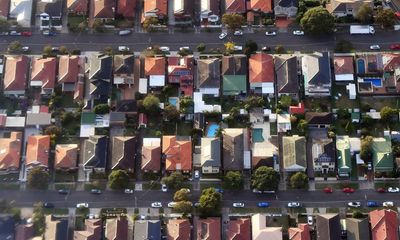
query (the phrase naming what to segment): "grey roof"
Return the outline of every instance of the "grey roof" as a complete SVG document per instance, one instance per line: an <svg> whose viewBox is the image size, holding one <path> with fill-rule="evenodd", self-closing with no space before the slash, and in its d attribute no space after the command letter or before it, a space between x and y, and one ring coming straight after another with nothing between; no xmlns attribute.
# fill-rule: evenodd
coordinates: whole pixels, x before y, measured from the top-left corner
<svg viewBox="0 0 400 240"><path fill-rule="evenodd" d="M291 7L298 7L298 0L275 0L274 5L277 6L286 7L284 8Z"/></svg>
<svg viewBox="0 0 400 240"><path fill-rule="evenodd" d="M369 225L368 218L360 219L351 218L347 218L346 221L347 236L347 240L359 240L370 239L370 235L368 230L366 229L369 229Z"/></svg>
<svg viewBox="0 0 400 240"><path fill-rule="evenodd" d="M27 113L26 124L26 125L33 126L37 125L41 126L46 125L50 125L51 123L51 114L49 113Z"/></svg>
<svg viewBox="0 0 400 240"><path fill-rule="evenodd" d="M15 222L12 214L0 214L0 230L1 228L0 235L0 239L4 239L5 240L10 239L14 239L14 232Z"/></svg>
<svg viewBox="0 0 400 240"><path fill-rule="evenodd" d="M126 117L125 118L125 113L121 112L111 112L110 115L110 119L109 117L110 124L114 124L123 123L121 124L125 123Z"/></svg>
<svg viewBox="0 0 400 240"><path fill-rule="evenodd" d="M243 170L244 152L244 135L243 133L244 129L238 128L228 128L224 129L223 140L223 167L225 171L239 171Z"/></svg>
<svg viewBox="0 0 400 240"><path fill-rule="evenodd" d="M52 215L47 215L46 218L46 228L45 233L44 235L45 239L66 240L68 239L68 218L60 217L56 217Z"/></svg>
<svg viewBox="0 0 400 240"><path fill-rule="evenodd" d="M91 136L87 139L84 141L83 148L83 164L85 167L102 168L106 168L107 156L107 150L108 140L107 136L103 136L98 135L94 136Z"/></svg>
<svg viewBox="0 0 400 240"><path fill-rule="evenodd" d="M324 52L322 53L317 53L306 55L304 56L302 60L308 67L307 72L302 71L306 81L307 81L309 85L317 85L330 84L331 82L331 74L329 53L328 52Z"/></svg>
<svg viewBox="0 0 400 240"><path fill-rule="evenodd" d="M43 1L38 1L37 6L37 14L46 13L51 17L60 17L62 16L63 2L62 0L49 1L45 1L41 0Z"/></svg>
<svg viewBox="0 0 400 240"><path fill-rule="evenodd" d="M328 125L333 124L333 113L329 112L307 112L305 115L305 119L309 125Z"/></svg>
<svg viewBox="0 0 400 240"><path fill-rule="evenodd" d="M90 90L90 94L96 96L109 96L110 84L108 81L100 80L102 79L97 80L97 79L91 81L89 86Z"/></svg>
<svg viewBox="0 0 400 240"><path fill-rule="evenodd" d="M115 170L118 169L126 170L131 169L133 170L135 165L136 141L136 138L134 137L129 137L117 136L112 138L112 148L111 165L111 169Z"/></svg>
<svg viewBox="0 0 400 240"><path fill-rule="evenodd" d="M323 146L323 151L318 157L315 161L316 162L321 162L319 163L326 162L336 162L335 153L335 145L333 141L332 141Z"/></svg>
<svg viewBox="0 0 400 240"><path fill-rule="evenodd" d="M289 55L290 56L276 56L274 62L277 81L277 93L294 94L298 94L299 92L298 70L297 61L297 57Z"/></svg>
<svg viewBox="0 0 400 240"><path fill-rule="evenodd" d="M88 59L89 65L89 79L100 79L107 80L111 79L112 69L112 58L111 56L99 54L99 55L95 54L91 54Z"/></svg>
<svg viewBox="0 0 400 240"><path fill-rule="evenodd" d="M132 74L133 76L134 70L134 62L135 60L134 55L115 55L114 58L114 74Z"/></svg>
<svg viewBox="0 0 400 240"><path fill-rule="evenodd" d="M137 111L137 104L135 100L130 99L128 100L121 100L117 102L116 111L120 112L129 113L136 113Z"/></svg>
<svg viewBox="0 0 400 240"><path fill-rule="evenodd" d="M134 228L134 239L137 240L160 240L161 238L161 222L158 220L137 220L139 221L135 221Z"/></svg>
<svg viewBox="0 0 400 240"><path fill-rule="evenodd" d="M221 74L224 75L247 75L248 68L247 67L247 57L244 55L231 55L229 56L223 56L222 61L222 69Z"/></svg>
<svg viewBox="0 0 400 240"><path fill-rule="evenodd" d="M220 72L221 73L220 69L221 61L217 58L213 58L215 59L199 59L197 62L197 88L219 88L220 86L221 76Z"/></svg>
<svg viewBox="0 0 400 240"><path fill-rule="evenodd" d="M207 138L203 137L205 138L201 138L201 159L200 157L202 167L206 166L219 167L221 166L221 142L219 138Z"/></svg>
<svg viewBox="0 0 400 240"><path fill-rule="evenodd" d="M318 214L316 218L317 239L330 240L336 240L340 239L341 232L340 219L339 215L337 214Z"/></svg>

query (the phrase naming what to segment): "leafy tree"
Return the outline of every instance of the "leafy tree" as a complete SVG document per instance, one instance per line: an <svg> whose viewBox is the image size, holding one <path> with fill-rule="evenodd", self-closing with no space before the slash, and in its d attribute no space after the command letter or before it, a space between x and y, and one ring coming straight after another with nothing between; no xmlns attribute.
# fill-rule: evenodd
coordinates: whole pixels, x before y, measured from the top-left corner
<svg viewBox="0 0 400 240"><path fill-rule="evenodd" d="M373 137L371 136L366 136L362 138L361 139L361 143L360 158L367 162L371 161L372 157L372 149Z"/></svg>
<svg viewBox="0 0 400 240"><path fill-rule="evenodd" d="M282 45L277 45L274 50L276 54L282 54L286 53L286 51Z"/></svg>
<svg viewBox="0 0 400 240"><path fill-rule="evenodd" d="M334 17L324 8L320 6L319 7L315 7L308 10L307 11L302 18L300 22L300 24L305 31L314 34L320 34L329 33L333 32L334 24Z"/></svg>
<svg viewBox="0 0 400 240"><path fill-rule="evenodd" d="M294 174L290 177L290 184L292 188L299 189L303 189L307 188L308 184L308 176L303 172L298 172Z"/></svg>
<svg viewBox="0 0 400 240"><path fill-rule="evenodd" d="M32 218L33 227L35 235L41 235L44 233L45 229L45 216L43 208L43 203L41 202L39 202L35 204L34 207Z"/></svg>
<svg viewBox="0 0 400 240"><path fill-rule="evenodd" d="M94 109L93 109L96 114L105 114L109 113L110 109L110 106L107 104L99 104L95 106Z"/></svg>
<svg viewBox="0 0 400 240"><path fill-rule="evenodd" d="M362 4L356 14L356 19L362 23L370 23L372 19L373 15L373 10L369 3L365 3L363 4Z"/></svg>
<svg viewBox="0 0 400 240"><path fill-rule="evenodd" d="M398 141L392 140L392 151L395 157L400 157L400 142Z"/></svg>
<svg viewBox="0 0 400 240"><path fill-rule="evenodd" d="M224 178L224 183L226 188L231 189L238 190L242 188L243 187L244 181L243 177L241 173L236 171L230 171L228 172L227 172Z"/></svg>
<svg viewBox="0 0 400 240"><path fill-rule="evenodd" d="M27 184L28 188L35 189L39 189L44 190L48 189L48 183L50 179L50 177L47 171L46 171L40 167L33 167L28 173L27 180Z"/></svg>
<svg viewBox="0 0 400 240"><path fill-rule="evenodd" d="M251 96L247 98L244 103L244 108L248 111L254 108L261 107L263 107L265 105L265 101L262 97L258 96Z"/></svg>
<svg viewBox="0 0 400 240"><path fill-rule="evenodd" d="M69 52L66 46L60 46L59 51L59 52L61 55L65 55L69 54Z"/></svg>
<svg viewBox="0 0 400 240"><path fill-rule="evenodd" d="M159 106L160 102L159 98L154 95L150 94L146 96L143 101L143 106L146 112L146 113L151 114L157 113L159 109Z"/></svg>
<svg viewBox="0 0 400 240"><path fill-rule="evenodd" d="M352 217L358 219L364 218L364 214L360 211L359 210L355 210L352 214Z"/></svg>
<svg viewBox="0 0 400 240"><path fill-rule="evenodd" d="M297 126L297 130L302 134L305 134L308 128L308 124L306 120L302 119L301 119L298 124Z"/></svg>
<svg viewBox="0 0 400 240"><path fill-rule="evenodd" d="M175 121L179 120L180 114L176 107L170 104L164 108L164 116L167 120L171 121Z"/></svg>
<svg viewBox="0 0 400 240"><path fill-rule="evenodd" d="M279 101L279 102L282 108L287 109L291 106L292 101L292 97L287 95L282 95Z"/></svg>
<svg viewBox="0 0 400 240"><path fill-rule="evenodd" d="M228 42L227 41L224 45L226 52L231 53L234 51L235 43L231 41Z"/></svg>
<svg viewBox="0 0 400 240"><path fill-rule="evenodd" d="M391 9L382 9L380 8L377 12L375 18L375 22L380 25L385 29L393 29L396 19L395 12Z"/></svg>
<svg viewBox="0 0 400 240"><path fill-rule="evenodd" d="M11 53L16 53L21 51L22 49L22 44L18 41L12 41L8 46L8 51Z"/></svg>
<svg viewBox="0 0 400 240"><path fill-rule="evenodd" d="M124 189L128 187L129 185L129 177L128 173L124 170L113 170L109 176L108 179L108 183L110 188L116 190L120 189Z"/></svg>
<svg viewBox="0 0 400 240"><path fill-rule="evenodd" d="M92 25L92 27L95 31L101 33L106 31L104 30L106 30L103 22L99 19L95 19Z"/></svg>
<svg viewBox="0 0 400 240"><path fill-rule="evenodd" d="M335 52L342 53L348 53L354 50L354 48L351 42L346 40L340 40L336 43Z"/></svg>
<svg viewBox="0 0 400 240"><path fill-rule="evenodd" d="M203 190L199 200L199 209L201 213L202 216L211 216L215 215L219 213L221 207L222 195L213 188L208 188Z"/></svg>
<svg viewBox="0 0 400 240"><path fill-rule="evenodd" d="M189 113L189 110L193 108L194 103L191 97L189 96L183 96L185 97L181 97L180 100L179 104L180 108L180 112L183 113Z"/></svg>
<svg viewBox="0 0 400 240"><path fill-rule="evenodd" d="M149 17L151 18L146 18L142 25L143 29L148 32L151 32L153 29L153 25L159 24L158 23L158 19L155 17Z"/></svg>
<svg viewBox="0 0 400 240"><path fill-rule="evenodd" d="M349 113L347 109L339 108L337 112L338 119L350 120L349 119L351 118L351 114Z"/></svg>
<svg viewBox="0 0 400 240"><path fill-rule="evenodd" d="M245 18L241 15L236 13L225 13L222 17L222 23L225 25L230 29L234 31L235 30L241 28L246 22Z"/></svg>
<svg viewBox="0 0 400 240"><path fill-rule="evenodd" d="M18 221L22 220L20 218L21 213L20 208L14 207L14 201L10 202L4 199L0 199L0 213L8 214L12 214L15 221Z"/></svg>
<svg viewBox="0 0 400 240"><path fill-rule="evenodd" d="M245 49L244 51L247 56L249 56L254 53L258 50L258 46L256 42L252 40L247 40L245 44Z"/></svg>
<svg viewBox="0 0 400 240"><path fill-rule="evenodd" d="M222 137L224 133L224 130L220 125L215 133L215 137L219 137L218 138Z"/></svg>
<svg viewBox="0 0 400 240"><path fill-rule="evenodd" d="M50 56L53 54L52 48L51 45L46 45L45 47L44 45L43 51L43 55Z"/></svg>
<svg viewBox="0 0 400 240"><path fill-rule="evenodd" d="M190 192L185 189L181 189L177 191L176 191L173 198L175 202L185 201L189 201L190 193Z"/></svg>
<svg viewBox="0 0 400 240"><path fill-rule="evenodd" d="M200 43L197 47L197 51L200 52L204 52L206 48L206 45L204 43Z"/></svg>
<svg viewBox="0 0 400 240"><path fill-rule="evenodd" d="M173 208L176 212L179 212L183 214L184 216L192 212L193 207L191 202L189 201L180 201L176 203Z"/></svg>
<svg viewBox="0 0 400 240"><path fill-rule="evenodd" d="M347 134L351 134L355 131L355 127L353 123L351 121L347 121L347 123L345 127L345 130Z"/></svg>
<svg viewBox="0 0 400 240"><path fill-rule="evenodd" d="M47 127L46 128L44 131L45 134L50 136L51 145L54 146L56 143L57 139L61 136L62 130L58 127L55 125L51 125Z"/></svg>
<svg viewBox="0 0 400 240"><path fill-rule="evenodd" d="M388 106L384 106L380 111L381 121L385 123L390 123L388 122L394 121L398 114L398 112L397 110L392 108Z"/></svg>
<svg viewBox="0 0 400 240"><path fill-rule="evenodd" d="M11 25L10 24L7 20L3 19L0 19L0 32L8 32L10 28Z"/></svg>
<svg viewBox="0 0 400 240"><path fill-rule="evenodd" d="M278 189L279 181L280 180L279 173L270 167L263 166L258 168L257 168L252 177L251 181L253 188L255 188L261 191L265 191L269 190L270 191L274 191Z"/></svg>
<svg viewBox="0 0 400 240"><path fill-rule="evenodd" d="M177 172L172 172L170 176L164 177L162 178L161 182L165 184L166 184L167 187L171 189L179 189L184 187L185 179L185 177L181 174L183 173Z"/></svg>
<svg viewBox="0 0 400 240"><path fill-rule="evenodd" d="M105 47L103 51L103 53L110 56L113 55L113 51L112 47Z"/></svg>
<svg viewBox="0 0 400 240"><path fill-rule="evenodd" d="M64 125L65 125L75 120L75 116L74 113L70 112L63 112L61 115L60 119L63 126Z"/></svg>

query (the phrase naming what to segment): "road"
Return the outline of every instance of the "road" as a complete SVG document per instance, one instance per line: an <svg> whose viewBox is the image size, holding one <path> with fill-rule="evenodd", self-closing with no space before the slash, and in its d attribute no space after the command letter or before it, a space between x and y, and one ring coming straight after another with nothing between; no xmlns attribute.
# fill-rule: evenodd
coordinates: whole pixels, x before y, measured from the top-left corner
<svg viewBox="0 0 400 240"><path fill-rule="evenodd" d="M17 206L24 207L29 207L38 201L54 203L56 207L61 208L75 207L78 202L88 202L90 207L102 208L109 207L150 207L151 202L160 201L165 206L172 200L173 192L164 192L151 190L139 192L134 192L134 194L124 194L123 192L111 191L107 191L99 195L95 195L88 192L80 191L74 191L67 195L61 195L54 191L29 191L7 190L0 190L0 196L8 200L14 200ZM239 192L225 192L223 195L223 206L227 207L231 207L233 202L244 202L247 207L256 207L258 202L263 201L268 201L272 207L285 207L289 201L297 201L302 203L304 207L345 207L349 201L361 201L365 207L366 200L371 200L380 202L387 201L394 201L396 206L400 205L399 193L378 193L373 190L358 190L352 194L346 194L338 190L330 194L325 193L322 191L305 191L295 190L280 192L276 194L257 194L244 190ZM200 193L199 191L194 191L192 197L193 202L197 201Z"/></svg>
<svg viewBox="0 0 400 240"><path fill-rule="evenodd" d="M99 51L109 46L116 48L120 45L128 46L135 51L140 51L148 46L153 44L165 46L169 46L171 50L177 50L182 46L188 46L194 49L200 43L205 43L208 49L223 48L223 43L228 40L232 40L238 45L243 45L248 40L254 40L261 46L268 46L273 47L280 44L287 50L304 51L327 50L333 50L336 40L345 39L352 42L354 47L359 50L368 50L371 44L380 44L382 49L388 49L391 44L400 42L400 31L395 31L387 32L379 31L374 35L351 35L347 32L339 32L329 36L294 36L290 31L286 33L279 33L275 36L265 36L264 32L252 33L246 33L242 36L234 36L230 34L223 40L218 39L219 32L208 33L206 32L198 34L192 33L181 33L175 32L174 34L160 33L134 33L131 35L122 37L116 34L109 33L97 34L61 34L54 36L44 36L39 34L35 34L30 37L16 36L1 36L0 45L0 50L5 51L9 43L16 40L20 41L23 45L31 48L33 53L40 53L45 45L59 46L63 45L71 49L79 49L83 51Z"/></svg>

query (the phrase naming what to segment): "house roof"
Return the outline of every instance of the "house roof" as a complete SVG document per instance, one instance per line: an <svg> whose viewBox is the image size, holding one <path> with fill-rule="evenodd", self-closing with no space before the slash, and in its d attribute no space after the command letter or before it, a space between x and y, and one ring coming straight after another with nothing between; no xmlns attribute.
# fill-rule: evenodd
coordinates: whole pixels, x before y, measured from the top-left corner
<svg viewBox="0 0 400 240"><path fill-rule="evenodd" d="M306 112L305 115L305 119L309 125L328 125L333 124L333 113L329 112Z"/></svg>
<svg viewBox="0 0 400 240"><path fill-rule="evenodd" d="M346 9L349 8L353 9L353 12L358 12L359 7L365 3L365 4L369 4L371 7L373 1L369 0L334 0L332 1L326 5L326 9L327 9L329 13L342 12L346 12Z"/></svg>
<svg viewBox="0 0 400 240"><path fill-rule="evenodd" d="M271 55L263 53L256 53L258 54L253 54L249 59L249 80L250 84L257 83L262 83L267 82L274 83L274 65L273 58Z"/></svg>
<svg viewBox="0 0 400 240"><path fill-rule="evenodd" d="M63 2L62 0L54 0L52 1L37 1L36 12L38 15L42 13L46 13L51 17L61 17L62 14Z"/></svg>
<svg viewBox="0 0 400 240"><path fill-rule="evenodd" d="M42 112L38 113L27 113L26 121L26 125L31 126L41 126L50 125L51 123L51 113L47 113Z"/></svg>
<svg viewBox="0 0 400 240"><path fill-rule="evenodd" d="M118 216L117 218L113 218L109 219L106 220L105 231L105 237L109 240L129 239L128 238L128 221L126 217Z"/></svg>
<svg viewBox="0 0 400 240"><path fill-rule="evenodd" d="M283 144L283 165L285 170L288 171L292 170L293 171L299 171L299 170L303 171L305 170L307 166L306 157L306 140L304 136L285 136L282 138Z"/></svg>
<svg viewBox="0 0 400 240"><path fill-rule="evenodd" d="M58 83L74 83L78 81L78 77L80 66L80 58L81 57L72 55L73 56L63 55L59 58Z"/></svg>
<svg viewBox="0 0 400 240"><path fill-rule="evenodd" d="M0 0L0 17L2 17L6 19L8 18L9 9L10 5L10 0Z"/></svg>
<svg viewBox="0 0 400 240"><path fill-rule="evenodd" d="M239 218L235 220L230 220L229 223L226 236L228 240L250 240L251 231L250 222L250 218Z"/></svg>
<svg viewBox="0 0 400 240"><path fill-rule="evenodd" d="M110 82L106 80L99 79L97 80L98 79L90 81L89 88L90 95L96 96L100 95L101 96L107 96L107 98L108 98L110 87Z"/></svg>
<svg viewBox="0 0 400 240"><path fill-rule="evenodd" d="M31 21L33 0L10 0L10 5L9 18L13 18L17 20L18 24L22 26L23 27L30 27L31 25Z"/></svg>
<svg viewBox="0 0 400 240"><path fill-rule="evenodd" d="M88 0L67 0L67 6L68 10L72 12L83 13L87 13L88 11L88 4L89 4Z"/></svg>
<svg viewBox="0 0 400 240"><path fill-rule="evenodd" d="M86 167L100 168L104 168L106 167L107 155L107 150L108 140L107 136L95 135L97 136L89 136L89 138L84 140L83 149L83 165Z"/></svg>
<svg viewBox="0 0 400 240"><path fill-rule="evenodd" d="M48 135L33 135L28 137L26 153L26 165L29 166L34 166L38 165L41 166L48 167L49 154L50 146L50 136Z"/></svg>
<svg viewBox="0 0 400 240"><path fill-rule="evenodd" d="M217 240L221 239L221 219L216 217L210 217L203 219L197 218L195 219L196 239L207 240Z"/></svg>
<svg viewBox="0 0 400 240"><path fill-rule="evenodd" d="M338 171L339 175L343 174L347 174L350 175L352 166L351 162L350 141L350 140L348 136L337 136L336 139L336 152L338 167Z"/></svg>
<svg viewBox="0 0 400 240"><path fill-rule="evenodd" d="M375 171L380 172L386 172L384 171L391 172L393 169L394 164L393 161L393 157L391 141L390 139L380 137L382 138L374 138L372 144L372 158L374 169Z"/></svg>
<svg viewBox="0 0 400 240"><path fill-rule="evenodd" d="M135 59L134 55L115 55L114 58L114 75L122 75L120 74L132 75L133 78L134 70Z"/></svg>
<svg viewBox="0 0 400 240"><path fill-rule="evenodd" d="M201 0L200 6L201 10L201 12L209 13L209 15L213 14L214 15L220 15L220 0Z"/></svg>
<svg viewBox="0 0 400 240"><path fill-rule="evenodd" d="M124 170L133 169L135 165L136 143L136 138L134 137L115 136L112 140L112 148L111 165L111 169L116 170L116 169L120 169Z"/></svg>
<svg viewBox="0 0 400 240"><path fill-rule="evenodd" d="M22 140L22 133L20 132L10 132L10 137L6 138L0 138L0 170L17 169L19 169L20 163L21 152Z"/></svg>
<svg viewBox="0 0 400 240"><path fill-rule="evenodd" d="M312 158L313 162L318 163L336 163L335 154L335 145L334 141L330 138L326 137L321 137L323 138L316 137L318 138L312 138L312 151L311 149L312 154Z"/></svg>
<svg viewBox="0 0 400 240"><path fill-rule="evenodd" d="M167 7L168 5L167 0L145 0L144 3L144 13L152 12L158 15L167 15Z"/></svg>
<svg viewBox="0 0 400 240"><path fill-rule="evenodd" d="M15 229L15 240L24 240L33 238L34 234L33 224L32 223L30 224L18 224Z"/></svg>
<svg viewBox="0 0 400 240"><path fill-rule="evenodd" d="M166 167L165 167L167 171L174 171L178 170L187 171L191 171L192 167L192 143L189 137L188 140L180 140L181 137L173 136L163 136L162 141L162 151L166 156Z"/></svg>
<svg viewBox="0 0 400 240"><path fill-rule="evenodd" d="M28 57L24 55L19 55L21 56L6 56L6 60L5 71L3 80L4 84L4 91L25 91L26 83L28 75L29 62L29 58Z"/></svg>
<svg viewBox="0 0 400 240"><path fill-rule="evenodd" d="M78 149L78 145L76 144L57 144L55 150L55 168L75 168L77 165Z"/></svg>
<svg viewBox="0 0 400 240"><path fill-rule="evenodd" d="M354 63L353 56L334 56L333 60L334 64L334 70L335 74L354 74Z"/></svg>
<svg viewBox="0 0 400 240"><path fill-rule="evenodd" d="M371 230L372 239L376 240L380 239L389 240L395 240L399 239L398 228L399 222L397 216L397 212L396 212L392 210L388 210L384 209L385 210L375 210L370 212L369 215L370 220Z"/></svg>
<svg viewBox="0 0 400 240"><path fill-rule="evenodd" d="M360 219L350 218L346 218L346 224L347 236L349 240L357 240L370 239L370 232L365 230L369 228L369 222L368 218Z"/></svg>
<svg viewBox="0 0 400 240"><path fill-rule="evenodd" d="M117 14L123 15L122 16L125 18L132 18L135 16L136 4L136 0L117 0Z"/></svg>
<svg viewBox="0 0 400 240"><path fill-rule="evenodd" d="M400 68L400 54L396 54L386 53L387 54L382 54L382 56L383 70L388 72L392 72L396 69Z"/></svg>
<svg viewBox="0 0 400 240"><path fill-rule="evenodd" d="M317 53L310 54L303 56L302 61L302 67L304 79L306 85L322 85L331 83L330 70L331 72L330 65L330 58L328 52L321 52L323 53L315 52Z"/></svg>
<svg viewBox="0 0 400 240"><path fill-rule="evenodd" d="M222 69L221 74L224 75L247 75L247 59L245 55L231 55L229 56L223 56L222 59Z"/></svg>
<svg viewBox="0 0 400 240"><path fill-rule="evenodd" d="M124 113L137 113L137 105L135 100L129 99L131 100L121 100L117 102L116 111Z"/></svg>
<svg viewBox="0 0 400 240"><path fill-rule="evenodd" d="M145 171L160 171L161 167L161 142L160 138L143 138L142 153L141 169Z"/></svg>
<svg viewBox="0 0 400 240"><path fill-rule="evenodd" d="M275 0L274 3L274 7L279 6L283 8L296 7L297 9L298 5L298 0Z"/></svg>
<svg viewBox="0 0 400 240"><path fill-rule="evenodd" d="M168 219L167 230L167 239L170 240L186 240L191 239L191 224L189 220L187 219L170 219L169 221Z"/></svg>
<svg viewBox="0 0 400 240"><path fill-rule="evenodd" d="M94 240L101 239L102 235L102 220L100 219L85 219L85 230L81 231L74 231L74 239L77 240Z"/></svg>
<svg viewBox="0 0 400 240"><path fill-rule="evenodd" d="M134 226L134 239L136 240L161 239L161 224L160 220L136 220Z"/></svg>
<svg viewBox="0 0 400 240"><path fill-rule="evenodd" d="M252 223L252 239L255 240L265 240L267 239L282 240L282 227L268 227L267 224L267 216L264 214L254 214L251 219Z"/></svg>
<svg viewBox="0 0 400 240"><path fill-rule="evenodd" d="M112 57L107 55L97 54L91 54L88 59L89 67L89 79L101 79L108 80L111 78L112 72ZM97 1L102 1L100 0L94 0Z"/></svg>
<svg viewBox="0 0 400 240"><path fill-rule="evenodd" d="M114 18L114 13L113 9L115 9L115 1L113 0L94 0L89 2L91 3L90 7L90 17L93 18Z"/></svg>
<svg viewBox="0 0 400 240"><path fill-rule="evenodd" d="M44 239L48 239L67 240L68 238L68 218L60 217L56 217L52 215L46 215L45 220L45 225L46 227L44 235Z"/></svg>
<svg viewBox="0 0 400 240"><path fill-rule="evenodd" d="M201 154L200 159L201 165L202 167L207 166L217 167L221 167L221 142L219 138L216 138L205 137L201 138Z"/></svg>
<svg viewBox="0 0 400 240"><path fill-rule="evenodd" d="M318 214L316 218L317 239L340 239L341 228L340 223L340 218L338 214Z"/></svg>
<svg viewBox="0 0 400 240"><path fill-rule="evenodd" d="M226 171L230 170L235 171L233 170L239 171L243 170L244 154L244 140L245 142L244 135L245 129L241 128L225 128L223 134L223 162L224 170Z"/></svg>
<svg viewBox="0 0 400 240"><path fill-rule="evenodd" d="M298 227L294 228L293 227L288 229L289 239L290 240L311 240L310 233L310 227L306 224L298 224Z"/></svg>
<svg viewBox="0 0 400 240"><path fill-rule="evenodd" d="M179 14L180 15L188 16L193 17L194 12L194 2L191 0L174 0L174 7L173 5L175 17L178 17L178 18L175 19L179 19Z"/></svg>
<svg viewBox="0 0 400 240"><path fill-rule="evenodd" d="M42 82L41 87L44 89L54 89L55 85L56 74L57 60L56 58L33 58L32 64L31 77L31 86L34 86L32 82L34 81L38 81Z"/></svg>
<svg viewBox="0 0 400 240"><path fill-rule="evenodd" d="M298 70L297 57L290 55L285 55L283 56L276 56L274 63L276 75L276 79L277 89L278 93L283 94L298 94L299 92Z"/></svg>
<svg viewBox="0 0 400 240"><path fill-rule="evenodd" d="M219 88L220 86L220 79L221 73L220 69L221 65L221 61L217 58L214 58L210 59L199 59L197 62L197 88Z"/></svg>
<svg viewBox="0 0 400 240"><path fill-rule="evenodd" d="M260 11L266 13L271 12L272 10L272 1L270 0L250 0L250 4L249 9L251 9L255 11Z"/></svg>
<svg viewBox="0 0 400 240"><path fill-rule="evenodd" d="M228 13L244 13L246 10L246 0L225 0L225 5L227 14Z"/></svg>
<svg viewBox="0 0 400 240"><path fill-rule="evenodd" d="M246 75L224 75L223 78L223 95L237 95L241 93L246 93L247 91L247 79Z"/></svg>
<svg viewBox="0 0 400 240"><path fill-rule="evenodd" d="M166 66L166 61L165 57L146 57L145 60L145 74L146 76L155 75L161 75L165 76L166 72L165 70Z"/></svg>

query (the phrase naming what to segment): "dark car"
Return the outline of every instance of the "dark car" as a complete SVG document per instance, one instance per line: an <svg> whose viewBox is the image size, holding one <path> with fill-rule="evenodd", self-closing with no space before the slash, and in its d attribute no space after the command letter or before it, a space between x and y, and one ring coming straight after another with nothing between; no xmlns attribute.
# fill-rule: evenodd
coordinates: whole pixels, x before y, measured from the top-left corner
<svg viewBox="0 0 400 240"><path fill-rule="evenodd" d="M103 192L99 189L91 189L91 193L94 194L100 194Z"/></svg>
<svg viewBox="0 0 400 240"><path fill-rule="evenodd" d="M58 192L60 194L64 194L65 195L69 193L69 190L65 189L59 189Z"/></svg>
<svg viewBox="0 0 400 240"><path fill-rule="evenodd" d="M385 193L386 191L386 189L384 188L379 188L378 187L377 192L381 193Z"/></svg>
<svg viewBox="0 0 400 240"><path fill-rule="evenodd" d="M215 191L218 192L222 194L224 192L223 189L219 188L215 188Z"/></svg>
<svg viewBox="0 0 400 240"><path fill-rule="evenodd" d="M46 208L54 208L54 204L48 202L44 202L46 203L43 203L43 207Z"/></svg>

